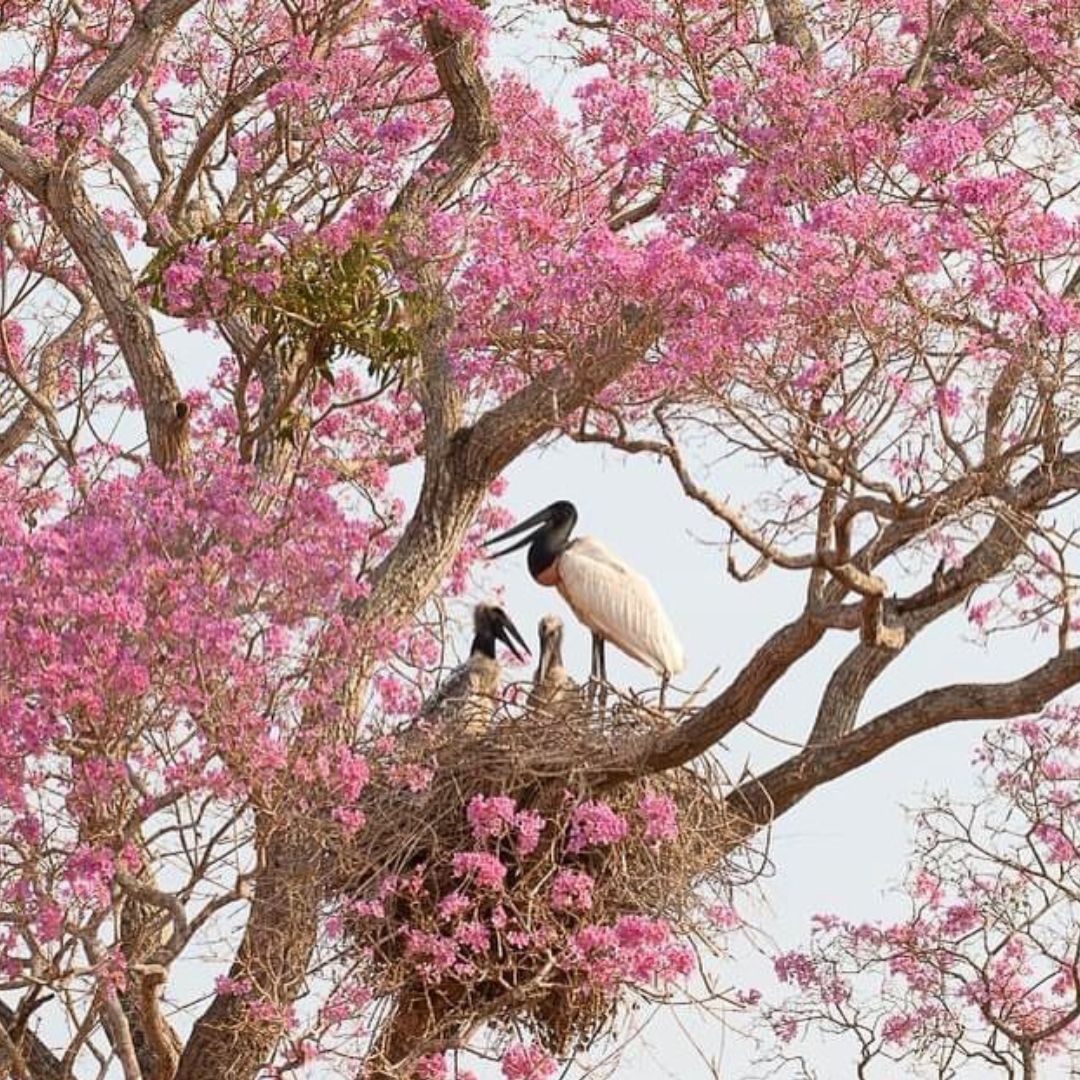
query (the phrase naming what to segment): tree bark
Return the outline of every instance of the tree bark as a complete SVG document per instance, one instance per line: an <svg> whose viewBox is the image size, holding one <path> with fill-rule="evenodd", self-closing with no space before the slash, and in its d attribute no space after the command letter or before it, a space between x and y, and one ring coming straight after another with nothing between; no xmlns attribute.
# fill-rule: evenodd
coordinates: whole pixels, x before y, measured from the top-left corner
<svg viewBox="0 0 1080 1080"><path fill-rule="evenodd" d="M64 1080L64 1072L61 1061L40 1038L28 1029L29 1017L0 1000L0 1077L5 1076L5 1068L15 1080Z"/></svg>
<svg viewBox="0 0 1080 1080"><path fill-rule="evenodd" d="M180 1057L174 1080L240 1080L253 1076L270 1061L284 1026L267 1019L253 1019L248 1003L268 1003L283 1014L296 999L304 984L316 938L319 905L323 896L322 853L304 835L299 815L295 826L277 831L272 821L263 816L257 825L257 845L264 853L254 880L254 891L245 932L228 976L234 980L250 980L254 992L248 997L218 993L204 1013L197 1020Z"/></svg>
<svg viewBox="0 0 1080 1080"><path fill-rule="evenodd" d="M54 220L87 273L93 291L129 369L144 413L152 461L164 471L185 471L189 456L188 433L189 407L183 399L152 322L148 306L138 295L135 281L114 237L84 191L73 161L65 169L49 174L46 186L46 203Z"/></svg>
<svg viewBox="0 0 1080 1080"><path fill-rule="evenodd" d="M779 44L797 49L804 61L808 63L817 58L818 46L809 25L809 21L803 0L766 0L766 6L775 41Z"/></svg>
<svg viewBox="0 0 1080 1080"><path fill-rule="evenodd" d="M931 690L888 710L837 741L808 747L787 761L734 790L726 801L743 824L740 835L745 838L789 809L816 787L865 765L899 743L938 726L962 720L987 721L1014 718L1037 712L1061 693L1080 682L1080 649L1070 649L1024 676L1006 683L957 684Z"/></svg>

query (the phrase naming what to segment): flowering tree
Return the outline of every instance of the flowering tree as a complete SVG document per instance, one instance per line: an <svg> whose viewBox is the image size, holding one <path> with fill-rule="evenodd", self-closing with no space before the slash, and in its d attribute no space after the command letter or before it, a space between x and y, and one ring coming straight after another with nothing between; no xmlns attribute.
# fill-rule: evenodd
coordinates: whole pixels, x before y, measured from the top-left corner
<svg viewBox="0 0 1080 1080"><path fill-rule="evenodd" d="M897 1062L905 1062L905 1070L940 1078L999 1075L1034 1080L1040 1063L1074 1050L1080 1028L1080 754L1075 708L1038 721L1028 721L988 734L979 753L985 798L967 806L941 799L920 814L912 869L903 894L911 915L892 925L850 923L833 916L819 916L810 951L786 953L775 960L780 980L798 987L798 997L768 1012L787 1049L807 1029L853 1043L857 1077L894 1076Z"/></svg>
<svg viewBox="0 0 1080 1080"><path fill-rule="evenodd" d="M503 521L493 499L504 467L538 443L558 436L656 456L732 538L731 573L740 580L770 566L798 576L806 601L710 702L574 762L573 800L589 807L689 764L753 714L766 694L832 630L851 635L852 649L831 676L798 754L726 796L729 852L810 791L928 728L960 719L1025 714L1080 679L1072 632L1070 546L1054 515L1077 490L1077 231L1072 215L1080 12L1059 0L834 0L586 0L536 6L524 31L552 44L578 76L575 107L555 110L540 88L496 61L521 12L459 0L6 0L0 7L0 391L4 540L0 553L0 934L0 1060L12 1074L48 1080L115 1068L134 1078L239 1079L329 1056L355 1071L373 1039L402 1067L439 1075L442 1047L473 1032L453 1022L457 997L425 986L380 1012L345 954L327 954L328 860L366 830L362 796L376 785L422 795L432 769L370 736L386 719L414 713L440 651L439 599L464 589L482 534ZM931 687L859 724L861 703L875 679L931 625L964 606L980 632L1034 622L1057 628L1055 655L1011 683ZM552 853L551 908L571 919L587 910L594 870L570 805L544 816L552 843L523 854L508 835L477 838L439 871L473 889L454 950L482 954L499 906L480 896L513 860ZM594 930L607 992L686 966L662 927L616 921ZM705 441L709 457L771 464L768 492L742 508L713 488L693 450ZM229 968L176 1018L163 1005L210 936ZM664 811L640 818L644 788L589 842L663 844ZM543 1048L516 1046L503 1069L518 1078L550 1071ZM394 494L395 469L422 466L421 493L407 510ZM519 1000L506 980L492 984L504 1022ZM219 363L202 374L190 354L210 341ZM440 1021L431 1048L418 1035L425 1010ZM505 926L540 958L545 940Z"/></svg>

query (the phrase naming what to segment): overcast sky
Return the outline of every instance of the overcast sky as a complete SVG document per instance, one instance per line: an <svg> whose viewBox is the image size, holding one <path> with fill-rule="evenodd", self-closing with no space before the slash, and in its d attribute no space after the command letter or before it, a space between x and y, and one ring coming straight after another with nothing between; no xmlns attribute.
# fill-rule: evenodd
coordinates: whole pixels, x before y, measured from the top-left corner
<svg viewBox="0 0 1080 1080"><path fill-rule="evenodd" d="M653 583L685 645L689 665L679 681L694 687L719 665L712 687L721 690L772 631L799 609L805 593L805 577L774 569L749 584L739 584L725 573L725 531L704 510L686 500L666 468L640 456L630 458L590 446L563 445L517 462L508 472L511 485L505 500L520 518L557 499L570 499L579 509L578 534L596 535ZM741 907L760 932L789 949L808 939L811 915L830 910L855 919L887 917L900 911L883 893L902 876L910 835L905 808L918 805L928 791L945 789L960 798L974 791L971 755L985 724L968 722L923 735L808 797L776 823L770 840L774 872ZM869 693L863 718L932 686L964 679L1003 680L1021 672L1051 653L1052 644L1023 633L994 639L986 646L972 638L962 611L919 638ZM736 776L748 759L755 773L792 751L782 740L804 740L834 662L852 646L853 636L834 631L829 643L773 690L752 722L767 735L742 732L729 739L721 759ZM590 640L553 589L540 588L528 575L523 551L493 563L477 583L476 600L502 586L511 616L532 645L539 616L554 611L566 621L565 659L570 672L584 680L589 670ZM693 1080L714 1075L670 1019L653 1021L617 1074L621 1080L643 1080L668 1074ZM679 1015L702 1047L718 1060L724 1077L744 1078L752 1049L734 1034L705 1019ZM716 972L721 983L776 992L770 965L743 949L738 957L719 960ZM766 473L746 468L712 476L713 485L736 502L750 500L769 481ZM642 688L655 684L653 673L608 648L608 673L615 685ZM853 1075L839 1045L828 1056L838 1070L828 1080ZM463 626L457 645L467 650L469 633Z"/></svg>
<svg viewBox="0 0 1080 1080"><path fill-rule="evenodd" d="M720 690L776 628L798 611L805 594L805 577L774 569L749 584L739 584L725 573L727 531L700 507L687 501L666 467L642 456L628 457L589 446L562 445L519 461L509 471L508 505L521 518L557 499L569 499L579 507L578 535L596 535L653 583L684 644L689 664L680 683L694 687L720 665L710 688ZM763 937L791 949L808 940L811 916L828 910L859 921L901 915L899 901L887 892L903 875L911 834L906 808L920 806L931 792L946 790L959 799L975 793L972 755L986 724L967 722L922 735L808 797L776 823L770 839L773 873L741 907ZM1021 632L983 643L973 639L962 609L923 634L882 676L868 694L860 720L932 686L968 679L1001 680L1020 674L1051 655L1055 643ZM667 1076L696 1080L719 1075L729 1080L748 1079L755 1047L737 1034L738 1017L726 1025L681 1011L677 1017L659 1015L632 1044L617 1073L619 1080L647 1080ZM722 760L736 777L747 760L756 773L792 752L783 740L804 740L832 667L852 645L852 635L836 632L775 688L752 721L765 735L743 730L730 737ZM562 615L567 625L565 655L570 672L584 679L589 670L590 640L553 590L540 588L528 576L523 552L496 562L477 588L475 600L501 585L511 616L532 643L537 619L548 611ZM494 64L517 70L568 115L576 110L572 89L584 78L550 63L560 50L551 35L552 16L533 12L533 32L494 42ZM718 982L782 997L766 959L747 948L717 961ZM710 489L736 503L749 502L769 489L769 474L741 458L706 475ZM824 1080L854 1077L851 1057L838 1041L812 1055ZM645 687L654 681L651 673L608 648L608 675L618 686ZM897 1070L878 1074L885 1080L903 1080ZM1041 1080L1057 1080L1049 1067Z"/></svg>

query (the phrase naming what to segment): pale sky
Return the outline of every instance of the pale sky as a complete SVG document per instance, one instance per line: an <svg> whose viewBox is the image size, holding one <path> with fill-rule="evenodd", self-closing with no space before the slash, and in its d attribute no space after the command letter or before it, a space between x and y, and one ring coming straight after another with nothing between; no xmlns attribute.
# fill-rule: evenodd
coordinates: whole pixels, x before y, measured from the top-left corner
<svg viewBox="0 0 1080 1080"><path fill-rule="evenodd" d="M714 690L720 690L772 631L799 608L805 579L774 569L750 584L739 584L725 574L724 530L701 509L686 500L664 467L643 457L627 458L592 447L561 445L518 461L507 473L511 483L506 502L520 518L557 499L573 500L579 511L578 535L594 534L652 581L684 643L689 663L680 683L692 687L719 664ZM770 845L776 873L742 901L741 912L766 936L788 949L807 939L812 914L829 910L854 919L886 917L898 911L882 894L902 874L910 831L903 807L917 805L927 791L945 788L961 798L972 791L971 755L984 725L958 724L913 740L861 770L815 793L777 822ZM994 640L986 647L970 641L962 611L927 633L889 669L869 695L867 715L932 686L965 678L1005 679L1048 656L1053 643L1018 634ZM616 1074L622 1080L749 1078L752 1047L733 1028L700 1015L659 1016L629 1048ZM523 551L498 562L477 577L472 601L503 587L507 609L532 646L538 617L554 611L566 621L565 660L572 673L584 680L589 668L589 639L553 591L540 588L528 577ZM850 647L851 637L834 632L828 649L820 647L811 663L795 670L766 701L753 723L779 739L801 740L808 731L830 665ZM220 351L178 330L165 338L183 386L205 385L206 360ZM737 775L746 761L758 772L791 750L762 736L739 731L729 739L725 763ZM720 983L775 992L769 963L743 949L738 956L717 959L716 974ZM767 473L732 464L730 472L713 473L709 483L736 502L749 501L769 483ZM608 674L616 685L651 686L652 674L608 648ZM837 1080L852 1076L849 1059L832 1049L815 1059L836 1069L822 1074ZM495 50L499 61L527 65L532 51L519 41L508 51ZM551 99L567 107L569 81L557 74L550 81ZM682 1032L684 1022L709 1060L703 1060ZM457 639L458 650L467 650L469 631L463 622Z"/></svg>
<svg viewBox="0 0 1080 1080"><path fill-rule="evenodd" d="M799 608L805 592L805 577L774 569L747 585L726 576L724 547L704 543L726 540L726 529L684 497L666 468L643 457L627 457L590 446L562 445L517 461L507 473L511 485L504 500L520 519L556 499L570 499L580 511L576 535L594 534L653 583L685 646L688 665L679 682L693 687L719 665L712 687L721 690L765 639ZM742 900L741 910L762 934L788 949L808 940L811 916L827 910L861 921L901 914L896 901L883 893L903 875L910 833L904 808L920 805L926 792L946 789L959 799L974 792L972 754L985 724L963 722L919 737L814 793L776 822L770 842L775 874ZM862 719L932 686L968 679L1003 680L1022 672L1050 654L1054 644L1023 632L993 639L985 646L972 638L961 611L921 636L869 693ZM694 1080L720 1075L731 1080L747 1078L752 1047L713 1019L678 1015L721 1069L717 1074L697 1055L673 1018L656 1018L616 1072L620 1080L649 1080L667 1075ZM546 612L558 613L566 622L565 659L570 673L584 680L590 667L590 640L554 590L541 588L530 578L522 551L495 562L477 579L476 600L503 586L507 609L534 649L536 621ZM804 739L832 665L854 642L854 636L834 631L829 642L774 690L752 722L778 739ZM765 737L742 731L729 738L724 763L737 776L748 758L756 773L792 751ZM777 993L769 963L742 949L739 956L720 959L714 971L719 983ZM769 479L762 469L734 468L711 478L717 490L737 503L752 499ZM656 684L653 674L608 647L608 674L615 685L643 688ZM836 1068L822 1075L834 1080L853 1074L838 1042L817 1059ZM462 626L457 646L467 650L469 632Z"/></svg>

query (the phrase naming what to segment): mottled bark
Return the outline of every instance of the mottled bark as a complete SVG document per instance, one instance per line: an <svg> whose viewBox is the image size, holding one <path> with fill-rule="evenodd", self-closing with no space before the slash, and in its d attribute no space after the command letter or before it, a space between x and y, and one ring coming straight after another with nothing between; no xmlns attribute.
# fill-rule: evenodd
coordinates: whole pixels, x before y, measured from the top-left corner
<svg viewBox="0 0 1080 1080"><path fill-rule="evenodd" d="M144 412L152 461L165 471L184 470L187 462L189 409L180 392L151 319L149 308L138 294L135 280L113 235L90 200L79 179L74 163L69 163L65 169L51 173L46 181L45 200L53 219L87 273L95 297L126 362Z"/></svg>
<svg viewBox="0 0 1080 1080"><path fill-rule="evenodd" d="M28 1027L33 1009L15 1009L0 1000L0 1077L5 1076L5 1071L15 1080L63 1080L64 1074L61 1059Z"/></svg>
<svg viewBox="0 0 1080 1080"><path fill-rule="evenodd" d="M118 993L119 1004L127 1021L134 1053L143 1080L171 1080L178 1062L181 1044L178 1036L165 1019L161 1007L161 996L165 983L165 969L155 964L156 955L167 939L171 907L181 908L179 903L158 891L151 871L152 859L147 857L137 880L121 875L121 883L126 895L119 922L119 940L127 963L128 982Z"/></svg>
<svg viewBox="0 0 1080 1080"><path fill-rule="evenodd" d="M766 7L775 40L778 44L797 49L804 60L808 62L814 60L818 53L818 46L811 30L807 13L803 0L766 0Z"/></svg>
<svg viewBox="0 0 1080 1080"><path fill-rule="evenodd" d="M302 991L315 942L319 907L323 893L322 854L300 828L278 830L273 820L264 816L257 824L256 845L262 853L253 884L253 896L244 935L229 973L230 978L250 980L253 987L252 999L286 1010ZM284 1028L280 1024L251 1017L246 998L218 993L196 1022L181 1055L175 1075L176 1080L239 1080L255 1076L270 1059Z"/></svg>
<svg viewBox="0 0 1080 1080"><path fill-rule="evenodd" d="M137 70L147 57L167 39L183 15L197 4L199 0L151 0L140 10L135 10L131 25L127 33L86 81L76 97L75 106L96 108L109 99Z"/></svg>

